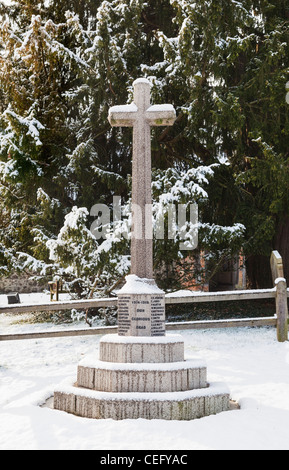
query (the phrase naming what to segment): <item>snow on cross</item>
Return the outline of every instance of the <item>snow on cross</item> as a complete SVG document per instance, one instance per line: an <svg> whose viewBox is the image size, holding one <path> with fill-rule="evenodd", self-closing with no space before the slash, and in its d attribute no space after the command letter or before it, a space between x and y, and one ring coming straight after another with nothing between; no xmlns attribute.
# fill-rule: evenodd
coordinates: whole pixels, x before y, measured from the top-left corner
<svg viewBox="0 0 289 470"><path fill-rule="evenodd" d="M151 126L172 126L176 119L176 113L174 107L168 104L160 105L151 105L150 100L150 84L148 80L144 78L139 78L134 83L134 103L121 106L115 106L109 109L109 122L114 127L133 127L133 152L132 175L132 210L133 214L131 248L131 273L141 278L153 279L153 243L152 214L151 210L152 206L151 187Z"/></svg>

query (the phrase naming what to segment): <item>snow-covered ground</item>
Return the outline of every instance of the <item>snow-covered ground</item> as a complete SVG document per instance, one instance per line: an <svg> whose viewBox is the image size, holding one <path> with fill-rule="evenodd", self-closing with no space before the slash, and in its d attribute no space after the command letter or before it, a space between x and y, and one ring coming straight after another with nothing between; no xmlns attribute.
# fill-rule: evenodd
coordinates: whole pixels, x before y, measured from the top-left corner
<svg viewBox="0 0 289 470"><path fill-rule="evenodd" d="M177 332L183 334L187 355L205 358L208 368L208 380L214 382L225 382L230 389L232 399L239 402L241 409L189 422L132 420L121 421L105 420L88 420L40 406L53 392L56 386L66 378L76 377L77 364L86 355L98 350L100 337L95 336L0 342L0 450L47 450L86 450L90 449L109 450L203 450L224 449L289 450L289 344L277 342L275 328L239 328L233 329L202 330ZM33 324L11 325L11 316L0 315L0 333L22 332L51 329L51 324ZM0 304L6 300L0 296Z"/></svg>

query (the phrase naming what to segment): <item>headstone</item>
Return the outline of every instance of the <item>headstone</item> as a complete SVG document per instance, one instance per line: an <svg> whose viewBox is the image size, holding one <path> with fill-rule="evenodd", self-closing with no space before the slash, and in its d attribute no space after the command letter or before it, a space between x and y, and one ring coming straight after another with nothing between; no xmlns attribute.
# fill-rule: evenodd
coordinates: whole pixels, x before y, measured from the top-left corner
<svg viewBox="0 0 289 470"><path fill-rule="evenodd" d="M20 302L20 298L18 293L10 292L7 296L8 300L8 304L19 304Z"/></svg>

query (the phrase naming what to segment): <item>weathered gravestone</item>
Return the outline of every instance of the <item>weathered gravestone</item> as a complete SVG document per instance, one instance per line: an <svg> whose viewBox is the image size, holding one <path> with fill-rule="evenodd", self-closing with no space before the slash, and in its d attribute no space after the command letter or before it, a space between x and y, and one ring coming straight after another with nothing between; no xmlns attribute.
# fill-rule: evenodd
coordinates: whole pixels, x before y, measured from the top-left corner
<svg viewBox="0 0 289 470"><path fill-rule="evenodd" d="M105 335L100 342L99 357L89 356L78 365L77 386L63 385L54 393L54 408L85 417L100 419L109 418L118 419L141 418L150 419L189 420L229 410L229 393L226 386L219 384L207 384L207 367L201 360L184 357L184 341L180 335L165 335L165 295L157 286L153 278L153 248L151 201L151 126L172 126L177 115L172 105L150 105L150 85L147 79L139 79L134 82L134 101L131 105L115 106L109 110L109 120L112 126L126 126L133 127L133 187L132 191L133 217L131 247L131 273L127 278L125 285L118 294L118 335Z"/></svg>

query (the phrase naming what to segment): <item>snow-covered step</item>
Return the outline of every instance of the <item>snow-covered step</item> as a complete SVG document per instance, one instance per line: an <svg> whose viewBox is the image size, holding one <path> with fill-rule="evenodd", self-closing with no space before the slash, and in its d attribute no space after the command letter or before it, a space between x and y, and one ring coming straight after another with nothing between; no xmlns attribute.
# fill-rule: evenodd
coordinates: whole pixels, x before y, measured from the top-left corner
<svg viewBox="0 0 289 470"><path fill-rule="evenodd" d="M211 383L207 388L187 391L160 393L114 393L102 392L75 387L71 384L61 386L54 392L54 409L68 412L81 417L96 419L113 419L117 420L128 419L136 419L140 418L147 419L181 420L191 420L230 410L230 395L226 385L219 383Z"/></svg>
<svg viewBox="0 0 289 470"><path fill-rule="evenodd" d="M77 386L100 391L113 392L168 392L183 391L207 387L207 370L206 365L203 360L190 358L185 361L169 363L142 363L134 364L110 363L97 360L94 354L82 360L78 365Z"/></svg>
<svg viewBox="0 0 289 470"><path fill-rule="evenodd" d="M115 334L104 335L100 342L99 349L99 359L104 362L121 363L164 363L179 362L184 360L184 341L181 335L177 334L168 334L162 337L144 337L122 336Z"/></svg>

